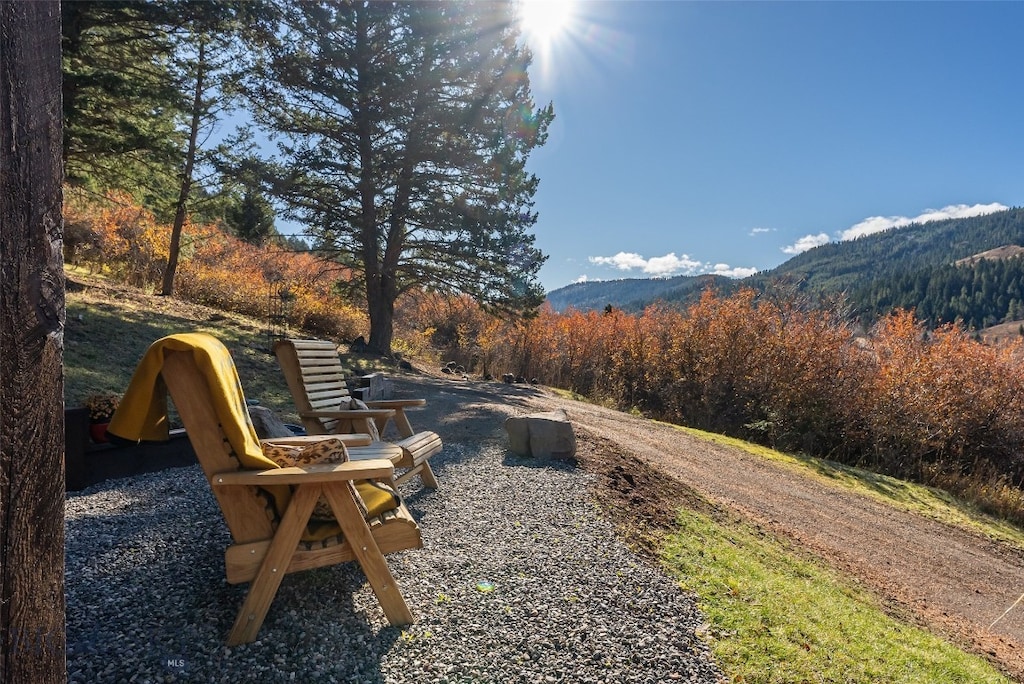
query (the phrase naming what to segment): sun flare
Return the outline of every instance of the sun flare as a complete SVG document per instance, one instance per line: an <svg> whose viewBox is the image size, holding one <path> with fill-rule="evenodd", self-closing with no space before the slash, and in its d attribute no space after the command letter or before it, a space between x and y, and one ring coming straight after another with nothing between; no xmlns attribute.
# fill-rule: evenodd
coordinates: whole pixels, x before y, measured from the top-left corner
<svg viewBox="0 0 1024 684"><path fill-rule="evenodd" d="M543 48L559 38L567 29L573 19L574 9L574 0L520 0L518 8L520 24L524 35L536 48Z"/></svg>

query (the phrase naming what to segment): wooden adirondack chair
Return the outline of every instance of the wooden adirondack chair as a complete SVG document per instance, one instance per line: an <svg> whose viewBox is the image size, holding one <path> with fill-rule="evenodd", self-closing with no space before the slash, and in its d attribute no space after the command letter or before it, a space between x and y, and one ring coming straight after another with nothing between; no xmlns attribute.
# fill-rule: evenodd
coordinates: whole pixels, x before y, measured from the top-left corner
<svg viewBox="0 0 1024 684"><path fill-rule="evenodd" d="M384 553L422 547L419 527L403 504L382 512L372 511L365 518L357 503L350 481L393 478L393 464L387 459L351 460L343 463L257 469L245 468L237 451L260 453L260 445L248 443L247 433L256 438L250 426L233 425L223 419L225 402L218 403L214 395L222 389L211 382L192 352L165 349L160 372L219 505L234 541L225 552L226 578L230 584L250 582L248 593L227 639L228 646L254 641L285 574L354 560L358 562L392 626L412 623L413 617L385 561ZM328 502L338 525L311 538L311 515L321 494ZM225 347L222 358L213 363L230 364L231 375L235 375L233 364ZM289 495L282 515L277 512L281 492ZM227 403L245 407L241 390ZM232 445L240 433L247 442L244 450Z"/></svg>
<svg viewBox="0 0 1024 684"><path fill-rule="evenodd" d="M357 433L383 434L390 419L401 437L392 443L402 448L402 458L394 463L398 467L406 469L395 479L399 485L418 473L425 487L437 488L437 481L427 459L442 450L442 441L436 433L431 431L414 431L404 409L425 405L425 399L386 400L365 402L369 409L353 410L346 405L351 398L336 345L330 341L286 339L276 342L274 349L300 417L308 433L314 435Z"/></svg>

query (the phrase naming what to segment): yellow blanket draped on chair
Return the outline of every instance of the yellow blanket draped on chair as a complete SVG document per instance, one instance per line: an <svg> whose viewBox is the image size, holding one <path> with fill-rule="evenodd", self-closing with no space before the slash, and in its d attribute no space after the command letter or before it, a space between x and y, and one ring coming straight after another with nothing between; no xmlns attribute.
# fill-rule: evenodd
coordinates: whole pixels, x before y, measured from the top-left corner
<svg viewBox="0 0 1024 684"><path fill-rule="evenodd" d="M182 333L168 336L154 342L141 360L108 427L108 432L116 437L132 441L168 439L167 390L160 375L166 351L183 351L190 352L209 383L217 417L234 452L244 468L259 469L277 468L277 464L265 457L247 410L245 399L235 366L227 350L219 340L205 333Z"/></svg>

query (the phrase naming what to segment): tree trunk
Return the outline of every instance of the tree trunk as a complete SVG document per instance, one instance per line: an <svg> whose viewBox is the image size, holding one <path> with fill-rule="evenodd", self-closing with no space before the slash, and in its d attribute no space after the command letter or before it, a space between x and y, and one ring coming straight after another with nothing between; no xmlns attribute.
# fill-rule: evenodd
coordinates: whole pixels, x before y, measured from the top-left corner
<svg viewBox="0 0 1024 684"><path fill-rule="evenodd" d="M199 129L201 122L201 109L204 90L205 60L205 41L200 39L198 48L196 80L192 110L189 140L176 209L170 240L168 262L163 277L161 295L168 296L173 293L173 284L179 257L181 236L187 213L187 207L192 181Z"/></svg>
<svg viewBox="0 0 1024 684"><path fill-rule="evenodd" d="M372 295L368 291L368 314L370 322L370 336L367 344L372 350L390 357L393 338L394 299L390 299L379 292Z"/></svg>
<svg viewBox="0 0 1024 684"><path fill-rule="evenodd" d="M394 296L389 298L389 275L385 268L380 250L379 240L381 227L377 223L377 188L374 177L374 148L372 128L372 104L369 96L370 86L367 80L369 72L370 52L366 12L358 11L356 21L356 52L358 91L357 106L353 112L353 117L356 123L360 168L359 191L361 210L359 220L360 239L366 284L367 310L370 323L370 334L368 346L381 354L390 355L393 331Z"/></svg>
<svg viewBox="0 0 1024 684"><path fill-rule="evenodd" d="M60 23L59 2L0 2L0 267L0 587L0 682L66 682L64 605L63 336L65 312L62 262L61 169L62 145Z"/></svg>

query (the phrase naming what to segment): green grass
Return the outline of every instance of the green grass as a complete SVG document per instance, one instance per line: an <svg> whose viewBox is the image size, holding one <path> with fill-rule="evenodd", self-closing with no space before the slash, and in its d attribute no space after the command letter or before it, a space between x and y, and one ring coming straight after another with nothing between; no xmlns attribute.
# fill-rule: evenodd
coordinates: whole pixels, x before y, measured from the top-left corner
<svg viewBox="0 0 1024 684"><path fill-rule="evenodd" d="M736 519L720 523L706 515L683 510L677 518L678 528L664 540L663 563L685 588L694 592L711 625L706 633L716 659L732 682L756 683L829 682L972 682L1010 682L985 660L967 653L929 633L886 615L873 595L854 586L820 564L807 559L783 543Z"/></svg>
<svg viewBox="0 0 1024 684"><path fill-rule="evenodd" d="M732 682L1011 682L986 660L967 653L936 636L887 614L877 597L798 550L735 517L719 522L710 515L681 509L675 528L662 539L661 559L665 569L687 589L694 592L709 621L707 635L716 658ZM943 491L823 459L787 454L735 438L665 423L702 440L738 449L840 488L862 494L899 509L911 511L1024 550L1024 531L1010 522L983 514L975 507Z"/></svg>
<svg viewBox="0 0 1024 684"><path fill-rule="evenodd" d="M282 373L269 347L265 323L248 317L223 312L105 282L69 268L69 275L89 284L85 287L70 287L66 294L66 317L64 354L65 372L65 405L69 408L81 405L85 397L93 393L124 393L137 364L151 343L168 334L187 332L207 332L221 340L232 354L246 397L278 411L286 422L299 422ZM380 358L343 353L342 360L354 375L387 367Z"/></svg>

